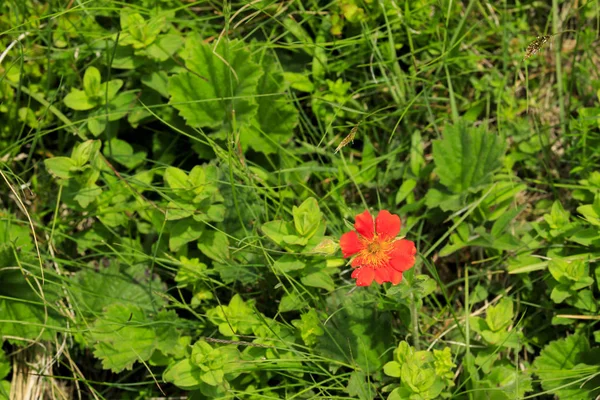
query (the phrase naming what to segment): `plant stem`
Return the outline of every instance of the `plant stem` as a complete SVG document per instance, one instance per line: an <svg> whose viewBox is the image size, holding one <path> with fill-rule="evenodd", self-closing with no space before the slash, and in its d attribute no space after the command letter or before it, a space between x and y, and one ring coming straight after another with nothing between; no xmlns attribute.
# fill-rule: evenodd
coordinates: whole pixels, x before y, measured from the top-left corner
<svg viewBox="0 0 600 400"><path fill-rule="evenodd" d="M559 38L555 47L555 56L556 72L557 84L559 107L559 113L561 130L565 130L565 110L564 106L563 83L562 75L561 56L561 40ZM552 0L552 27L553 35L557 35L560 31L560 17L558 5L558 0Z"/></svg>
<svg viewBox="0 0 600 400"><path fill-rule="evenodd" d="M420 351L420 339L419 335L418 316L418 312L416 304L416 299L414 293L411 293L411 302L410 306L411 312L411 323L412 327L413 345L416 351Z"/></svg>

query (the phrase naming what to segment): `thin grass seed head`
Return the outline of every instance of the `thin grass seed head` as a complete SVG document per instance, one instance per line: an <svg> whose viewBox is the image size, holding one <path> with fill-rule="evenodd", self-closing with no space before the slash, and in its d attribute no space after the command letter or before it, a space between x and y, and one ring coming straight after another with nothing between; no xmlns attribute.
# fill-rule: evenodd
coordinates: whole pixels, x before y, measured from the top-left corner
<svg viewBox="0 0 600 400"><path fill-rule="evenodd" d="M356 134L358 129L358 125L354 126L356 127L353 127L349 134L342 140L336 149L334 153L334 154L338 152L350 142L354 140Z"/></svg>
<svg viewBox="0 0 600 400"><path fill-rule="evenodd" d="M543 36L539 36L532 42L528 45L525 54L524 59L527 59L534 55L538 53L545 44L549 41L552 36L553 35L545 35Z"/></svg>

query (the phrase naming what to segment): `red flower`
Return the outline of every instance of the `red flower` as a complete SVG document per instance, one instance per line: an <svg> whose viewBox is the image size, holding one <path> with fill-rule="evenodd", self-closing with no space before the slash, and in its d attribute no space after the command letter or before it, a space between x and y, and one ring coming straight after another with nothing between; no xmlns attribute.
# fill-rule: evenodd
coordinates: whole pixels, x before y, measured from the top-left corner
<svg viewBox="0 0 600 400"><path fill-rule="evenodd" d="M369 286L374 279L379 284L390 282L395 285L401 283L403 272L413 267L415 262L416 248L413 241L402 239L396 239L401 227L401 222L399 217L390 213L386 210L380 211L375 220L375 222L368 210L356 216L356 221L354 225L356 231L347 232L339 239L344 258L355 256L351 262L352 267L356 268L350 277L355 278L357 286Z"/></svg>

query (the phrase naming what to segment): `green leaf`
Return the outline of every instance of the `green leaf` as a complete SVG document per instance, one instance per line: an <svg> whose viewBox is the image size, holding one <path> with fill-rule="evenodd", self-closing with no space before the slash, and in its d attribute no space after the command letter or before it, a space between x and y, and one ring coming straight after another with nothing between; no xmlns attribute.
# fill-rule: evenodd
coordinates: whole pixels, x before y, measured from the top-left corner
<svg viewBox="0 0 600 400"><path fill-rule="evenodd" d="M158 37L155 41L146 48L146 53L149 57L154 59L158 61L165 61L169 59L174 54L178 51L183 44L183 38L181 35L173 34L167 34Z"/></svg>
<svg viewBox="0 0 600 400"><path fill-rule="evenodd" d="M312 93L314 89L314 85L310 80L306 73L302 73L284 72L283 75L285 82L292 87L292 88L303 92Z"/></svg>
<svg viewBox="0 0 600 400"><path fill-rule="evenodd" d="M322 288L328 291L332 291L335 290L335 285L332 277L323 271L317 271L301 278L301 281L304 285L312 287Z"/></svg>
<svg viewBox="0 0 600 400"><path fill-rule="evenodd" d="M256 151L268 154L274 153L292 138L293 131L298 122L298 112L286 97L284 91L284 80L278 63L269 56L265 55L262 59L262 65L264 72L259 81L256 101L258 106L257 112L255 117L247 128L240 133L240 140L243 150L250 148Z"/></svg>
<svg viewBox="0 0 600 400"><path fill-rule="evenodd" d="M89 117L87 122L89 131L96 137L103 133L108 125L107 118L103 110L99 109L91 113Z"/></svg>
<svg viewBox="0 0 600 400"><path fill-rule="evenodd" d="M568 298L574 293L569 290L569 288L567 285L560 284L556 286L552 289L551 296L550 296L553 302L559 304L561 303Z"/></svg>
<svg viewBox="0 0 600 400"><path fill-rule="evenodd" d="M170 103L178 110L189 126L196 128L208 127L229 130L233 123L239 128L248 124L256 113L258 105L252 96L256 95L258 81L262 73L261 68L251 60L250 52L244 48L242 42L234 41L220 40L217 49L213 53L213 48L204 42L196 35L191 35L187 38L185 49L182 54L186 66L191 72L187 71L171 77L169 81L168 89L171 96ZM235 116L231 113L235 110Z"/></svg>
<svg viewBox="0 0 600 400"><path fill-rule="evenodd" d="M201 378L203 372L201 368L192 363L190 359L187 358L170 365L164 372L163 379L167 382L171 382L176 386L184 390L196 390L201 386L203 382Z"/></svg>
<svg viewBox="0 0 600 400"><path fill-rule="evenodd" d="M91 109L98 105L98 101L88 97L84 91L77 89L71 89L71 93L67 94L63 100L66 106L72 109L82 111Z"/></svg>
<svg viewBox="0 0 600 400"><path fill-rule="evenodd" d="M401 376L401 366L398 362L394 361L390 361L384 365L384 373L388 376L398 378Z"/></svg>
<svg viewBox="0 0 600 400"><path fill-rule="evenodd" d="M191 219L187 218L178 221L173 225L169 231L170 236L169 239L169 248L172 252L176 252L184 245L199 239L202 235L204 231L204 224Z"/></svg>
<svg viewBox="0 0 600 400"><path fill-rule="evenodd" d="M407 198L413 191L417 184L416 180L412 179L408 179L404 181L403 181L396 195L395 200L395 204L397 205L399 204Z"/></svg>
<svg viewBox="0 0 600 400"><path fill-rule="evenodd" d="M513 303L509 298L504 297L499 301L497 305L491 306L488 308L485 320L490 329L495 332L502 330L508 327L512 321L514 315L513 310Z"/></svg>
<svg viewBox="0 0 600 400"><path fill-rule="evenodd" d="M356 371L351 373L346 390L351 397L352 398L357 398L361 400L370 400L374 399L377 394L377 390L372 383L368 381L367 375L361 371Z"/></svg>
<svg viewBox="0 0 600 400"><path fill-rule="evenodd" d="M308 305L308 302L299 295L294 292L290 292L289 294L286 294L282 297L278 308L279 312L287 312L292 311L299 310L303 308Z"/></svg>
<svg viewBox="0 0 600 400"><path fill-rule="evenodd" d="M154 292L164 286L158 278L151 278L150 269L143 265L139 264L126 268L119 265L117 261L112 261L109 265L100 267L97 271L91 266L76 273L72 279L74 284L70 285L71 298L79 312L92 316L102 312L107 307L113 304L122 304L135 306L150 311L160 307L165 304L165 300Z"/></svg>
<svg viewBox="0 0 600 400"><path fill-rule="evenodd" d="M114 138L104 144L103 154L108 157L114 160L120 164L130 169L132 169L140 165L146 159L146 152L134 152L133 147L128 142L115 138Z"/></svg>
<svg viewBox="0 0 600 400"><path fill-rule="evenodd" d="M125 83L120 79L115 79L102 83L100 87L100 100L101 104L105 104L110 101L114 99L117 93L123 85ZM113 121L109 115L109 120Z"/></svg>
<svg viewBox="0 0 600 400"><path fill-rule="evenodd" d="M279 274L286 274L293 271L302 269L306 267L306 264L298 259L295 255L287 254L276 260L273 265L273 269Z"/></svg>
<svg viewBox="0 0 600 400"><path fill-rule="evenodd" d="M143 75L141 79L142 83L147 86L159 93L162 97L169 98L168 87L168 76L166 72L162 71L156 71L149 74Z"/></svg>
<svg viewBox="0 0 600 400"><path fill-rule="evenodd" d="M535 373L540 378L543 389L556 395L561 399L593 399L600 391L597 379L586 380L585 377L590 377L600 369L598 365L587 365L586 356L590 349L587 339L580 335L572 335L565 338L551 342L544 348L534 362Z"/></svg>
<svg viewBox="0 0 600 400"><path fill-rule="evenodd" d="M115 121L125 117L134 107L136 103L139 92L131 91L121 93L113 99L108 103L107 117L109 121Z"/></svg>
<svg viewBox="0 0 600 400"><path fill-rule="evenodd" d="M302 314L300 320L293 320L292 323L294 326L300 330L302 341L308 346L312 346L316 343L318 338L324 334L324 330L322 328L322 324L315 310L311 309L306 313Z"/></svg>
<svg viewBox="0 0 600 400"><path fill-rule="evenodd" d="M100 96L100 91L101 77L100 73L98 69L90 65L86 70L84 74L83 81L83 85L85 93L89 98L94 98Z"/></svg>
<svg viewBox="0 0 600 400"><path fill-rule="evenodd" d="M454 193L462 193L466 191L476 191L482 186L490 183L494 171L501 166L501 159L504 152L504 144L499 136L486 132L484 127L475 128L467 126L463 121L457 124L445 128L443 139L433 141L433 155L436 167L435 172L439 177L441 183Z"/></svg>
<svg viewBox="0 0 600 400"><path fill-rule="evenodd" d="M175 167L168 167L165 171L163 178L168 187L175 190L178 189L190 189L191 186L188 180L188 176L185 171Z"/></svg>
<svg viewBox="0 0 600 400"><path fill-rule="evenodd" d="M266 236L274 242L282 247L285 246L286 242L284 238L294 235L295 231L294 226L290 223L285 221L279 220L264 223L261 227L261 229Z"/></svg>
<svg viewBox="0 0 600 400"><path fill-rule="evenodd" d="M295 227L298 234L304 237L309 238L315 234L321 223L322 215L316 198L310 197L303 202L299 207L293 206L292 211Z"/></svg>
<svg viewBox="0 0 600 400"><path fill-rule="evenodd" d="M67 179L71 178L71 172L76 170L78 165L76 161L71 158L67 157L52 157L44 160L44 164L47 170L52 174L59 178Z"/></svg>
<svg viewBox="0 0 600 400"><path fill-rule="evenodd" d="M156 348L157 342L157 336L141 308L129 305L113 304L107 308L103 315L97 320L89 332L90 340L95 343L94 348L94 355L102 360L102 367L117 373L125 369L131 369L135 361L145 361L149 359Z"/></svg>
<svg viewBox="0 0 600 400"><path fill-rule="evenodd" d="M229 241L227 235L220 231L209 230L211 231L205 231L198 242L198 247L200 251L208 257L217 262L225 263L230 258L229 247Z"/></svg>
<svg viewBox="0 0 600 400"><path fill-rule="evenodd" d="M79 187L77 191L74 194L74 200L77 201L82 208L87 208L96 198L102 194L102 189L95 184L90 184L85 186Z"/></svg>
<svg viewBox="0 0 600 400"><path fill-rule="evenodd" d="M251 333L254 327L260 325L260 321L255 315L255 311L243 300L239 294L235 294L232 298L228 306L218 306L207 311L207 317L213 324L218 326L220 333L228 337L240 334L247 334Z"/></svg>

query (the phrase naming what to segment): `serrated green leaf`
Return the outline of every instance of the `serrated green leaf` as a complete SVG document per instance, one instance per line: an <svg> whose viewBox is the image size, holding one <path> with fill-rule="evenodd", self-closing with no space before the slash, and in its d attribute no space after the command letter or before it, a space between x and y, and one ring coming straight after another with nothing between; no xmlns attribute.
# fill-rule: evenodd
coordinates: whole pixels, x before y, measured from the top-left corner
<svg viewBox="0 0 600 400"><path fill-rule="evenodd" d="M285 96L283 76L279 66L271 57L265 56L262 60L263 73L258 83L257 97L256 101L258 106L255 118L241 133L240 142L244 150L251 148L256 151L268 154L277 152L279 148L291 139L294 129L298 122L298 112Z"/></svg>
<svg viewBox="0 0 600 400"><path fill-rule="evenodd" d="M241 128L249 123L256 113L258 106L253 96L257 94L257 85L262 72L261 68L253 62L249 51L244 48L242 42L234 41L220 40L218 48L213 53L213 48L204 42L196 35L190 35L187 39L183 56L186 66L191 72L185 72L172 76L169 80L168 90L171 97L170 102L180 113L189 126L197 128L208 127L227 130L231 128L234 120L237 128ZM231 113L235 110L235 116Z"/></svg>
<svg viewBox="0 0 600 400"><path fill-rule="evenodd" d="M534 362L535 373L540 378L543 389L552 393L563 399L593 399L600 390L596 379L586 380L585 377L590 377L600 369L599 365L586 365L585 358L589 350L589 344L586 338L580 335L572 335L565 338L551 342L544 348Z"/></svg>
<svg viewBox="0 0 600 400"><path fill-rule="evenodd" d="M308 346L313 346L317 341L318 337L322 336L325 333L322 327L322 324L318 316L318 315L314 309L310 309L307 313L302 314L300 320L293 320L292 323L294 326L300 330L302 341Z"/></svg>
<svg viewBox="0 0 600 400"><path fill-rule="evenodd" d="M94 355L102 360L102 367L117 373L125 369L131 369L135 361L146 361L151 357L157 346L157 336L154 328L148 323L149 321L142 309L131 305L114 304L109 306L100 318L95 322L88 335L94 344Z"/></svg>
<svg viewBox="0 0 600 400"><path fill-rule="evenodd" d="M435 171L443 185L453 192L459 194L468 191L476 191L484 185L491 183L492 173L501 166L501 160L505 147L500 137L491 133L486 132L483 127L476 128L467 126L463 121L455 125L447 126L442 139L433 141L433 155L436 167Z"/></svg>
<svg viewBox="0 0 600 400"><path fill-rule="evenodd" d="M201 376L203 372L201 368L192 363L190 359L186 358L171 365L163 372L163 379L167 382L171 382L176 386L184 390L197 390L203 383Z"/></svg>

